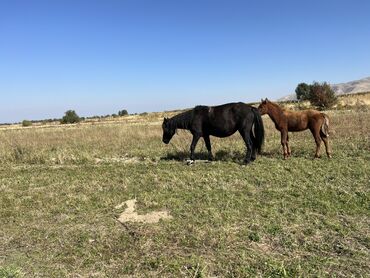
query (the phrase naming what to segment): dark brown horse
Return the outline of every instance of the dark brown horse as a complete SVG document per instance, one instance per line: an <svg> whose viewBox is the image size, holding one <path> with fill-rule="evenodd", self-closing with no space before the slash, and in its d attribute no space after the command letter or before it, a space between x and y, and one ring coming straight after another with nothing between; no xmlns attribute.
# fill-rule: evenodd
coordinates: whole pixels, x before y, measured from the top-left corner
<svg viewBox="0 0 370 278"><path fill-rule="evenodd" d="M213 160L211 148L210 136L222 137L228 137L238 131L242 137L247 148L245 164L256 159L256 152L260 153L264 139L264 131L263 122L260 114L256 108L243 103L229 103L224 105L214 106L196 106L195 108L177 115L169 119L165 118L162 125L163 131L163 143L168 144L175 133L177 129L184 129L188 130L192 133L193 137L190 149L190 159L194 162L194 150L199 139L203 136L209 155L209 160Z"/></svg>
<svg viewBox="0 0 370 278"><path fill-rule="evenodd" d="M260 100L262 101L258 108L261 114L261 115L268 114L271 119L274 123L277 130L281 131L281 143L283 147L284 160L291 155L291 151L288 143L289 143L288 131L295 132L309 129L313 135L316 143L316 149L315 158L320 157L320 150L321 140L324 142L327 155L331 159L331 153L328 139L329 133L329 119L327 115L316 110L291 111L282 109L279 105L270 101L266 98L265 100Z"/></svg>

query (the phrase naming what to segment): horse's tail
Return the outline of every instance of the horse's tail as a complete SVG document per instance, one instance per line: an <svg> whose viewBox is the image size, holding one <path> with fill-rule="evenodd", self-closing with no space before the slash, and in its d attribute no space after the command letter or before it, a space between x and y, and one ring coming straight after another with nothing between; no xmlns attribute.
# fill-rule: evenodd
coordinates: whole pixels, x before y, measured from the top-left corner
<svg viewBox="0 0 370 278"><path fill-rule="evenodd" d="M324 118L324 121L321 127L321 133L327 137L329 136L329 118L326 114L322 113L321 113Z"/></svg>
<svg viewBox="0 0 370 278"><path fill-rule="evenodd" d="M257 108L253 107L252 106L252 111L254 115L254 136L255 134L253 141L254 146L259 154L261 153L262 148L264 141L264 127L261 115Z"/></svg>

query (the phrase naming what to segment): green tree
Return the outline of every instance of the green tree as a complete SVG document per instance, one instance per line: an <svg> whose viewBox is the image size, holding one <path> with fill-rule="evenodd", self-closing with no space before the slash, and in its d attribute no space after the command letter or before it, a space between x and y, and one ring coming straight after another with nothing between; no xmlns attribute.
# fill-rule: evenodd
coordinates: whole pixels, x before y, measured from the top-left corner
<svg viewBox="0 0 370 278"><path fill-rule="evenodd" d="M22 122L22 126L25 127L27 127L32 126L32 122L28 120L23 120Z"/></svg>
<svg viewBox="0 0 370 278"><path fill-rule="evenodd" d="M128 115L128 111L124 109L122 111L121 109L118 113L119 116L124 116Z"/></svg>
<svg viewBox="0 0 370 278"><path fill-rule="evenodd" d="M308 100L310 96L310 85L305 83L299 83L295 90L296 96L298 100Z"/></svg>
<svg viewBox="0 0 370 278"><path fill-rule="evenodd" d="M337 101L337 97L335 93L327 82L319 83L320 82L315 82L310 86L310 90L309 99L312 105L314 105L321 109L326 109L330 108L335 105Z"/></svg>
<svg viewBox="0 0 370 278"><path fill-rule="evenodd" d="M65 117L64 115L61 121L62 124L75 123L77 123L81 121L80 117L77 114L74 110L69 110L65 112Z"/></svg>

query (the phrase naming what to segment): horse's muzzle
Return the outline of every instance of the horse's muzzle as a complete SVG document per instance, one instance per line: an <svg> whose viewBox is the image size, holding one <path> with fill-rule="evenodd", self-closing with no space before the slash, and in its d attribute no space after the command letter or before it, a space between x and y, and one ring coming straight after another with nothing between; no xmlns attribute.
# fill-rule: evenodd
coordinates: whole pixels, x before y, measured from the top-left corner
<svg viewBox="0 0 370 278"><path fill-rule="evenodd" d="M161 140L164 142L162 143L169 144L170 140L165 139Z"/></svg>

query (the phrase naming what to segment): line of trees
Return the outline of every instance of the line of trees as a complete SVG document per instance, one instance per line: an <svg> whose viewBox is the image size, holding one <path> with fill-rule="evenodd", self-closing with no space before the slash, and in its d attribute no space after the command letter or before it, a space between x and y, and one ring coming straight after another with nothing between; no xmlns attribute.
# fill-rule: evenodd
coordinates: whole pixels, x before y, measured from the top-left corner
<svg viewBox="0 0 370 278"><path fill-rule="evenodd" d="M60 122L63 124L79 123L80 121L85 119L86 118L79 117L77 113L73 110L69 110L67 111L66 111L64 116L63 117ZM128 111L124 109L119 111L118 110L118 115L116 114L102 116L98 116L88 117L89 118L104 118L113 117L115 118L121 116L126 116L128 115Z"/></svg>
<svg viewBox="0 0 370 278"><path fill-rule="evenodd" d="M328 83L326 82L321 83L317 82L313 82L312 84L302 83L298 84L295 90L296 95L298 100L306 100L310 101L312 105L316 106L321 109L325 109L330 108L337 103L337 97L332 89ZM63 124L67 124L78 123L86 118L83 117L79 117L77 113L73 110L68 110L60 121L62 125ZM128 115L128 111L125 109L118 111L118 115L116 114L101 116L87 117L90 118L100 118L125 116ZM23 126L31 126L34 121L24 120L22 123ZM57 118L53 121L58 120Z"/></svg>
<svg viewBox="0 0 370 278"><path fill-rule="evenodd" d="M59 122L62 124L69 124L78 123L86 119L89 119L100 118L98 119L111 117L116 118L116 117L129 115L127 110L123 109L123 110L118 111L118 114L110 114L102 116L98 116L86 117L81 117L77 114L75 110L69 110L65 112L64 116L60 119L55 118L55 119L36 120L23 120L21 123L23 127L27 127L31 126L35 123L40 123L40 122L44 123Z"/></svg>

